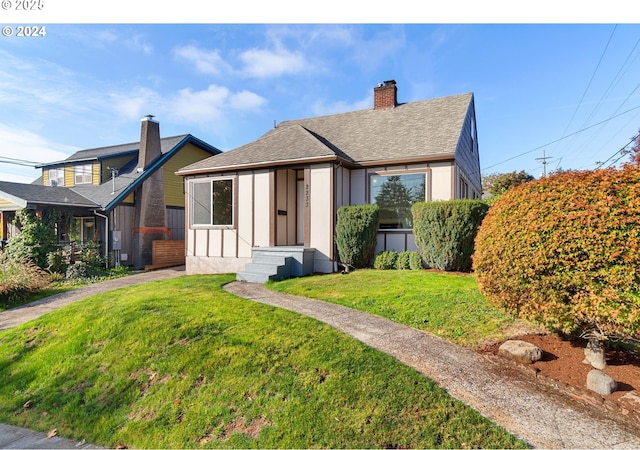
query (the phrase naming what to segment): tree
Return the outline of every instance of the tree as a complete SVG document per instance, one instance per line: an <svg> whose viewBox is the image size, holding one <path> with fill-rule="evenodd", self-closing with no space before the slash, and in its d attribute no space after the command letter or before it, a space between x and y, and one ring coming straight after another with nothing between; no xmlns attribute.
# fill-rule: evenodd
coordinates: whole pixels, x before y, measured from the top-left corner
<svg viewBox="0 0 640 450"><path fill-rule="evenodd" d="M630 160L627 164L627 165L631 165L640 166L640 130L639 132L635 138L634 145L632 148L627 151L630 155Z"/></svg>
<svg viewBox="0 0 640 450"><path fill-rule="evenodd" d="M534 177L523 170L517 172L515 171L507 173L496 173L483 176L482 183L483 192L487 192L493 196L497 196L501 195L508 190L514 187L530 181L534 180Z"/></svg>

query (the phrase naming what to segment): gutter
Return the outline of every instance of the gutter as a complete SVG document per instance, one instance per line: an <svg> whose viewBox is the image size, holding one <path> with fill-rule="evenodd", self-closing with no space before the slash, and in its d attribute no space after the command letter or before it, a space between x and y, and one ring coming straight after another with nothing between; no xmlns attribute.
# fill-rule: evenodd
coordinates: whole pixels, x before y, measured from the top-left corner
<svg viewBox="0 0 640 450"><path fill-rule="evenodd" d="M94 214L97 216L105 219L105 225L106 223L105 230L105 264L107 270L109 267L109 260L108 256L109 248L109 220L108 216L104 215L103 215L96 210L93 210Z"/></svg>

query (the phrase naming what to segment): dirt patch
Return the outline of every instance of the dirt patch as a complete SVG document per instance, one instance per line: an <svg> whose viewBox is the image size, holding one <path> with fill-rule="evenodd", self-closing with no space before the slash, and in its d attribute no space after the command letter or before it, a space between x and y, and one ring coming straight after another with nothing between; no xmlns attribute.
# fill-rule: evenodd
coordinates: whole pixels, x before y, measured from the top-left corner
<svg viewBox="0 0 640 450"><path fill-rule="evenodd" d="M222 440L227 440L232 434L237 433L245 434L255 439L265 426L270 425L269 421L261 417L255 418L247 425L245 417L237 417L227 426L225 428L220 438Z"/></svg>
<svg viewBox="0 0 640 450"><path fill-rule="evenodd" d="M606 358L607 366L603 371L613 378L618 384L618 390L607 396L602 396L586 388L586 381L587 375L593 368L589 365L583 363L586 340L571 341L562 339L554 335L546 334L528 334L515 338L537 345L543 352L543 359L530 365L515 364L524 371L544 382L555 386L574 398L578 400L604 409L617 415L625 420L636 424L640 422L640 355L613 349L606 350ZM490 354L496 356L500 343L488 345L481 349L479 353Z"/></svg>

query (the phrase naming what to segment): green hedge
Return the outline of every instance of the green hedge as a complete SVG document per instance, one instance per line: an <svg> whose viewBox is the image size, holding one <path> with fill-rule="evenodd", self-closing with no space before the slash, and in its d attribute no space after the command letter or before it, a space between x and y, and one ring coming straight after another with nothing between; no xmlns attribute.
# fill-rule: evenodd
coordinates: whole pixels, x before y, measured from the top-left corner
<svg viewBox="0 0 640 450"><path fill-rule="evenodd" d="M474 249L474 241L479 227L489 208L485 202L477 200L453 200L451 201L425 202L415 203L412 207L415 240L424 261L428 267L449 271L470 271L472 266L472 257Z"/></svg>
<svg viewBox="0 0 640 450"><path fill-rule="evenodd" d="M355 206L343 206L338 209L335 235L335 239L339 256L341 262L357 268L370 267L374 256L377 240L379 209L377 205L357 205Z"/></svg>
<svg viewBox="0 0 640 450"><path fill-rule="evenodd" d="M391 250L383 251L377 254L374 261L374 268L382 270L419 270L423 268L421 255L415 251L408 251L398 252Z"/></svg>

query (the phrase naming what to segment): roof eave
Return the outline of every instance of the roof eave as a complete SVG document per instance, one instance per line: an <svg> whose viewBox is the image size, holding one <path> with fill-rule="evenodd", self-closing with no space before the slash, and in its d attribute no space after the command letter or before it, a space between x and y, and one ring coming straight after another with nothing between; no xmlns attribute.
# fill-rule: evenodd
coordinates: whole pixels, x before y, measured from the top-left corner
<svg viewBox="0 0 640 450"><path fill-rule="evenodd" d="M388 165L399 165L421 163L425 162L452 161L456 158L454 153L444 153L442 154L401 158L387 159L364 161L358 161L354 164L361 167L366 167Z"/></svg>
<svg viewBox="0 0 640 450"><path fill-rule="evenodd" d="M273 161L267 161L254 163L240 164L203 168L188 170L179 170L175 175L184 176L231 171L247 170L286 166L301 164L307 164L340 161L347 164L352 164L352 162L346 160L336 155L325 155L327 156L314 157L310 157Z"/></svg>

